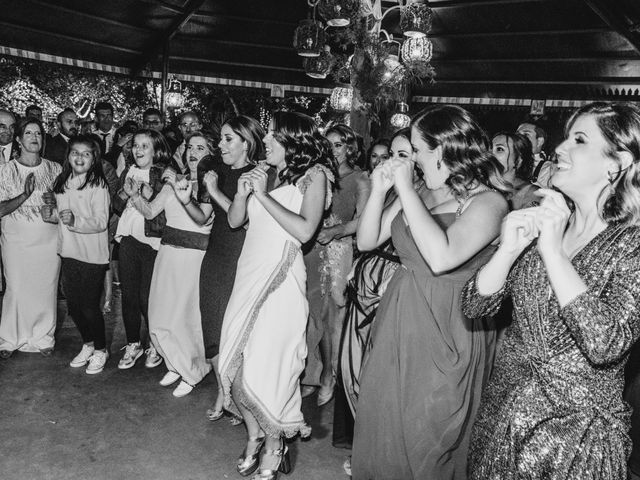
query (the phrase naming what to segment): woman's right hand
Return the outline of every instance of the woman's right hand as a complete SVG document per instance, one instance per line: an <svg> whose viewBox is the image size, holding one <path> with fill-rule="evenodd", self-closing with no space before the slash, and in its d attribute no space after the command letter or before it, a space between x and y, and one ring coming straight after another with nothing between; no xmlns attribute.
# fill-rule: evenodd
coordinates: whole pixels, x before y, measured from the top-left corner
<svg viewBox="0 0 640 480"><path fill-rule="evenodd" d="M139 187L138 182L134 179L130 177L128 177L127 179L126 177L123 187L123 189L127 196L131 197L136 195L139 191Z"/></svg>
<svg viewBox="0 0 640 480"><path fill-rule="evenodd" d="M513 257L519 256L522 252L532 241L538 237L540 232L536 224L536 219L538 207L532 207L511 212L503 219L501 233L499 251Z"/></svg>
<svg viewBox="0 0 640 480"><path fill-rule="evenodd" d="M23 192L27 199L30 197L35 189L35 178L34 173L29 173L25 179L24 188Z"/></svg>
<svg viewBox="0 0 640 480"><path fill-rule="evenodd" d="M378 164L371 174L371 185L372 191L377 191L381 193L385 193L392 187L394 183L392 167L389 160L387 160Z"/></svg>
<svg viewBox="0 0 640 480"><path fill-rule="evenodd" d="M185 178L178 181L174 184L172 184L173 189L177 198L183 205L187 205L191 200L192 193L193 189L190 181Z"/></svg>
<svg viewBox="0 0 640 480"><path fill-rule="evenodd" d="M205 186L207 189L208 193L212 196L219 191L218 182L219 178L216 172L211 170L206 172L203 179Z"/></svg>
<svg viewBox="0 0 640 480"><path fill-rule="evenodd" d="M238 185L237 194L243 197L249 196L252 192L252 184L250 172L248 172L241 175L238 181Z"/></svg>

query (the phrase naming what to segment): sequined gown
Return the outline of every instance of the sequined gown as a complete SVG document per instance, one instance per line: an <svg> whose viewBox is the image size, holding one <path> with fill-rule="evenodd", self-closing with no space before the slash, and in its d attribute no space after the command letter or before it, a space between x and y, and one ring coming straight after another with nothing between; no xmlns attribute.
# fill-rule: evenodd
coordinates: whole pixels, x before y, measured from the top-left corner
<svg viewBox="0 0 640 480"><path fill-rule="evenodd" d="M571 261L588 289L561 309L550 287L543 262L535 246L530 247L512 269L504 288L492 296L480 296L473 277L463 291L463 310L468 317L477 318L493 314L507 295L512 297L514 305L514 320L507 330L497 358L492 378L483 395L480 411L473 430L469 463L471 480L497 480L526 479L530 480L603 479L618 480L627 478L627 461L631 448L628 432L630 424L630 409L623 400L624 368L630 348L639 335L640 325L638 306L640 299L640 227L609 226L588 243Z"/></svg>

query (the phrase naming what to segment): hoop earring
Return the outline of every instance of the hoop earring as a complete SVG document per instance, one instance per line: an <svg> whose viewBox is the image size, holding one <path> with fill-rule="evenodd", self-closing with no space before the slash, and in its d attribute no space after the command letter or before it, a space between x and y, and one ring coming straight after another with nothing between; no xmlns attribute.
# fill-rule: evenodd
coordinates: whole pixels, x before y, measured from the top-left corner
<svg viewBox="0 0 640 480"><path fill-rule="evenodd" d="M438 160L437 163L437 169L439 170L441 169L442 161L443 160Z"/></svg>

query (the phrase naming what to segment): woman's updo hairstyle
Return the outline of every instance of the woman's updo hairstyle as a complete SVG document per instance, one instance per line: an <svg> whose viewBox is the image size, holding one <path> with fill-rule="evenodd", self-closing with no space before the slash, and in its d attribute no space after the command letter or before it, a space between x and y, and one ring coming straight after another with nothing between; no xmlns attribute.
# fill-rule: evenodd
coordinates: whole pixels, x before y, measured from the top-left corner
<svg viewBox="0 0 640 480"><path fill-rule="evenodd" d="M446 182L456 196L463 198L467 196L467 192L478 182L506 194L510 193L511 189L502 176L502 167L491 151L490 144L487 134L483 130L469 112L460 107L451 105L435 105L427 108L418 114L411 122L411 128L416 130L431 150L442 147L442 160L449 170L450 175Z"/></svg>
<svg viewBox="0 0 640 480"><path fill-rule="evenodd" d="M327 138L329 134L335 134L339 136L341 141L346 145L346 160L349 166L353 168L357 164L360 154L357 136L351 127L344 124L335 124L324 133Z"/></svg>
<svg viewBox="0 0 640 480"><path fill-rule="evenodd" d="M264 130L258 121L250 117L242 115L238 115L225 121L223 125L228 125L247 145L247 157L250 162L254 164L265 157L265 150L263 140L265 134Z"/></svg>
<svg viewBox="0 0 640 480"><path fill-rule="evenodd" d="M594 102L578 109L568 121L565 130L565 137L579 116L585 115L593 116L600 131L607 143L607 149L602 153L617 162L618 170L610 180L611 188L604 191L610 193L604 202L601 215L606 222L620 222L632 225L640 225L640 108L629 102L610 103L602 102ZM632 162L627 169L623 168L620 156L620 152L629 152L632 157Z"/></svg>
<svg viewBox="0 0 640 480"><path fill-rule="evenodd" d="M286 166L279 174L281 180L285 182L294 183L305 174L307 170L317 164L324 165L337 177L337 170L329 142L326 138L319 133L314 120L308 116L300 113L279 111L273 113L273 137L285 149L285 162Z"/></svg>

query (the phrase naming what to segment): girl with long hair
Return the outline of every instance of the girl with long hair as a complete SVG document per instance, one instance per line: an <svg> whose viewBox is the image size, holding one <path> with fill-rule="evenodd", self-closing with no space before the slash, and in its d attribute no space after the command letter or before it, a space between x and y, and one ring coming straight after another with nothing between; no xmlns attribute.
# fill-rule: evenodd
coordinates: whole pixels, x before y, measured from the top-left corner
<svg viewBox="0 0 640 480"><path fill-rule="evenodd" d="M501 168L491 151L487 136L470 114L461 107L442 105L426 109L414 118L411 125L412 162L391 160L378 166L372 174L372 191L358 226L357 240L360 250L372 250L391 238L401 262L381 300L371 336L370 350L361 374L355 428L352 466L354 479L384 478L389 479L465 479L468 441L483 384L489 373L493 356L494 332L485 332L465 320L459 304L459 295L465 280L489 258L503 218L509 208L503 194L509 192L500 174ZM435 205L427 206L424 197L414 189L414 162L423 173L427 188L433 191L448 186L448 195ZM393 187L398 197L390 206L384 207L387 192Z"/></svg>
<svg viewBox="0 0 640 480"><path fill-rule="evenodd" d="M66 158L61 173L54 183L52 191L55 195L55 205L43 205L40 210L44 221L58 224L58 253L61 258L61 273L67 304L67 310L81 334L83 345L81 350L70 363L71 367L78 368L87 365L86 374L96 374L102 372L109 355L106 344L104 320L100 306L103 283L109 260L108 224L110 209L110 199L108 187L102 168L100 145L92 136L80 135L70 139Z"/></svg>
<svg viewBox="0 0 640 480"><path fill-rule="evenodd" d="M305 332L308 314L306 295L306 274L300 246L312 238L330 201L330 192L336 173L329 145L319 133L312 118L294 112L276 112L273 117L264 140L267 165L275 168L277 175L274 185L268 185L268 175L262 165L240 176L237 191L228 212L228 222L233 229L249 224L237 267L235 281L224 319L222 331L219 365L225 399L225 408L242 417L247 427L248 437L247 446L238 461L237 468L242 475L249 475L259 468L256 479L275 479L279 470L287 474L290 468L288 451L282 439L300 433L305 437L311 433L302 416L299 377L303 370L306 353ZM263 445L266 449L259 458Z"/></svg>
<svg viewBox="0 0 640 480"><path fill-rule="evenodd" d="M518 133L502 131L495 134L492 139L492 150L495 156L504 168L503 176L513 187L513 191L509 198L511 208L515 210L529 206L539 201L539 197L535 194L539 187L530 182L534 164L534 159L531 144L527 137Z"/></svg>
<svg viewBox="0 0 640 480"><path fill-rule="evenodd" d="M599 103L584 105L571 116L565 130L565 140L556 148L557 162L551 181L554 189L540 189L541 205L509 213L503 224L499 248L488 263L468 282L463 293L464 313L471 319L483 318L495 312L505 297L512 296L515 316L507 329L473 429L469 465L470 479L502 478L557 479L577 478L614 479L628 478L627 461L631 450L629 405L623 400L624 370L631 348L640 335L640 190L640 108L630 103Z"/></svg>

